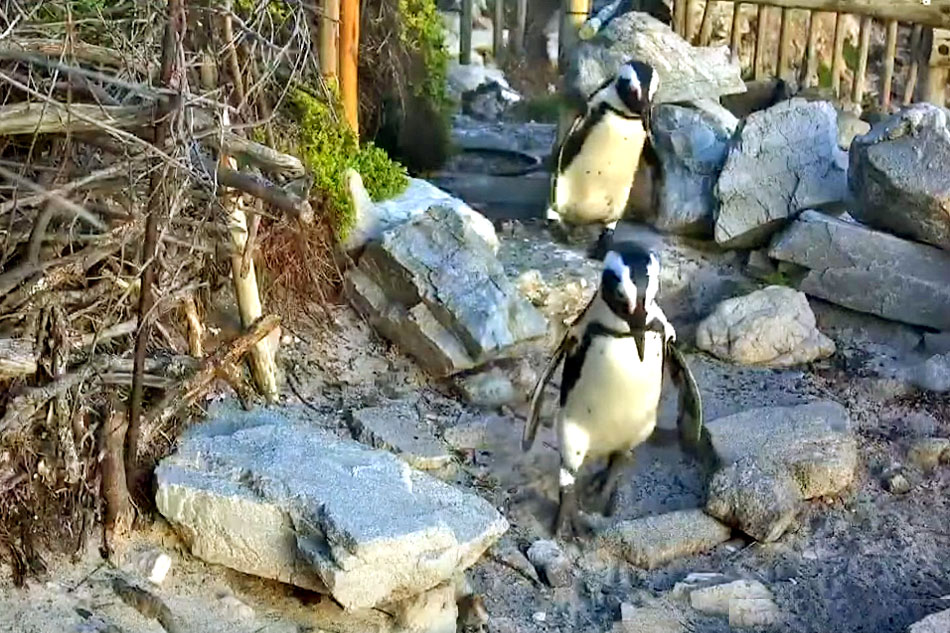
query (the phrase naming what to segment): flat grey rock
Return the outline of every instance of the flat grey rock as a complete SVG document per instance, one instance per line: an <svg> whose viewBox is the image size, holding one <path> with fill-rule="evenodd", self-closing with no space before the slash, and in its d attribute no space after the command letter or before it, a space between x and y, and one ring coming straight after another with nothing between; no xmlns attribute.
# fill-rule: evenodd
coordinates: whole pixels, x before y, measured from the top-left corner
<svg viewBox="0 0 950 633"><path fill-rule="evenodd" d="M711 236L716 205L715 186L727 156L729 142L737 122L723 124L723 118L701 109L662 103L656 108L651 120L655 148L661 161L663 176L659 205L653 224L661 231L688 235Z"/></svg>
<svg viewBox="0 0 950 633"><path fill-rule="evenodd" d="M854 223L841 221L814 211L807 211L773 240L769 253L770 257L807 268L807 272L798 288L808 294L857 311L871 313L891 320L943 330L950 329L950 253L934 247L909 241Z"/></svg>
<svg viewBox="0 0 950 633"><path fill-rule="evenodd" d="M725 248L757 248L766 244L770 236L802 210L830 206L840 203L847 198L847 154L841 151L837 142L837 113L829 102L810 102L796 97L749 116L734 139L717 184L717 193L720 205L715 227L715 241Z"/></svg>
<svg viewBox="0 0 950 633"><path fill-rule="evenodd" d="M921 103L905 109L873 127L869 133L854 140L850 156L849 182L857 203L852 212L862 222L907 238L950 249L950 111L928 103Z"/></svg>
<svg viewBox="0 0 950 633"><path fill-rule="evenodd" d="M293 422L272 411L226 414L187 431L176 453L162 461L156 471L158 510L176 527L196 558L331 595L349 611L404 600L440 585L471 565L507 530L508 523L488 502L414 470L396 456L343 439L309 425Z"/></svg>
<svg viewBox="0 0 950 633"><path fill-rule="evenodd" d="M911 625L908 630L908 633L946 633L950 632L950 608L930 615Z"/></svg>
<svg viewBox="0 0 950 633"><path fill-rule="evenodd" d="M405 401L398 401L387 404L358 410L352 413L351 427L356 439L369 446L393 452L414 468L425 470L438 469L452 462L452 456L445 445L433 435L429 427L423 422L413 404Z"/></svg>
<svg viewBox="0 0 950 633"><path fill-rule="evenodd" d="M612 526L599 536L600 542L607 548L636 566L646 569L655 569L676 559L702 553L729 539L731 532L730 528L698 509L671 512L618 523Z"/></svg>
<svg viewBox="0 0 950 633"><path fill-rule="evenodd" d="M571 58L566 77L569 86L585 99L605 81L616 73L622 63L631 58L640 59L652 65L659 75L660 84L653 103L689 101L694 99L709 98L715 99L722 95L745 92L746 88L741 78L739 65L731 60L727 47L694 47L673 32L670 27L645 12L629 12L614 19L594 38L578 45Z"/></svg>

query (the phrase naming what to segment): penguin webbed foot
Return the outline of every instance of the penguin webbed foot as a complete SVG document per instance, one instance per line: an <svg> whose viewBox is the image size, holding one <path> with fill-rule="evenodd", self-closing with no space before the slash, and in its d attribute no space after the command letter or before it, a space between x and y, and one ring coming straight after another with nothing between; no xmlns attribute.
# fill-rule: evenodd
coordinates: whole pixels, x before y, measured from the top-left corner
<svg viewBox="0 0 950 633"><path fill-rule="evenodd" d="M620 479L633 460L631 455L627 451L611 455L607 466L593 477L590 482L589 491L594 500L595 506L604 517L611 517L615 513L618 496L618 487Z"/></svg>
<svg viewBox="0 0 950 633"><path fill-rule="evenodd" d="M568 541L572 541L589 536L592 530L581 518L577 502L576 492L573 485L561 488L558 512L553 527L552 532L555 537L561 537Z"/></svg>
<svg viewBox="0 0 950 633"><path fill-rule="evenodd" d="M589 258L602 262L612 245L614 232L614 228L608 226L603 229L598 238L594 246L589 250L588 254Z"/></svg>

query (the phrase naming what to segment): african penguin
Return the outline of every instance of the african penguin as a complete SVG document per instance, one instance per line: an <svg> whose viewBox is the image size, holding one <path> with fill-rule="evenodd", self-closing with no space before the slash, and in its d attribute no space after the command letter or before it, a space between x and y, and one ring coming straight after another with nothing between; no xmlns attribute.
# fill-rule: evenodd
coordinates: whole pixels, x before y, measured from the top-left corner
<svg viewBox="0 0 950 633"><path fill-rule="evenodd" d="M591 480L592 491L608 515L613 512L617 481L632 459L631 450L646 441L655 429L665 367L671 361L671 374L681 393L680 429L682 437L684 408L694 421L688 435L698 439L702 416L699 392L680 351L672 349L677 334L656 301L660 286L660 261L656 254L631 243L612 244L604 259L600 287L585 310L569 330L540 378L532 396L531 414L525 428L522 446L527 451L533 442L538 424L541 394L563 356L564 364L560 388L560 407L556 422L560 456L560 500L554 532L567 528L573 537L584 529L578 521L576 477L587 459L607 457L608 466Z"/></svg>
<svg viewBox="0 0 950 633"><path fill-rule="evenodd" d="M615 76L607 81L588 99L586 111L576 119L562 141L552 179L546 219L570 225L600 224L604 227L594 257L602 258L617 223L623 216L641 161L658 170L659 164L650 137L650 113L659 82L658 75L649 64L633 59L623 64Z"/></svg>

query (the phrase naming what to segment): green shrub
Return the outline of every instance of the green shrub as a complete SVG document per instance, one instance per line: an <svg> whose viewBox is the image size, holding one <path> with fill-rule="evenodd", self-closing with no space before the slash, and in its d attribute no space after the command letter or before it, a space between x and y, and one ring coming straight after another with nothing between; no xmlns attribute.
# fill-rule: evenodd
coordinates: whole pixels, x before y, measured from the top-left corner
<svg viewBox="0 0 950 633"><path fill-rule="evenodd" d="M356 136L345 122L339 102L334 94L330 105L301 89L295 89L290 97L298 127L298 154L313 175L315 188L324 198L336 236L341 240L345 239L355 222L355 213L346 184L345 173L349 167L358 171L372 200L381 200L393 197L404 191L408 184L407 172L403 166L391 160L386 152L370 143L360 146Z"/></svg>

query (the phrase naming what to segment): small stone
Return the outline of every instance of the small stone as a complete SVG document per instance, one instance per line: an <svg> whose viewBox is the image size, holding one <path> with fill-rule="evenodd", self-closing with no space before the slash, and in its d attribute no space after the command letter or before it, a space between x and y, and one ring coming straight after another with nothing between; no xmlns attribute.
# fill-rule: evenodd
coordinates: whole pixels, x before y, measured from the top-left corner
<svg viewBox="0 0 950 633"><path fill-rule="evenodd" d="M774 276L777 272L777 266L768 255L767 249L760 249L749 252L748 260L746 266L746 272L755 279L766 279Z"/></svg>
<svg viewBox="0 0 950 633"><path fill-rule="evenodd" d="M225 595L218 599L220 604L227 609L229 613L241 619L248 620L252 619L256 616L254 609L235 596L231 595Z"/></svg>
<svg viewBox="0 0 950 633"><path fill-rule="evenodd" d="M678 558L695 555L704 552L729 539L731 532L729 528L700 510L696 509L679 511L628 521L622 521L612 526L599 536L599 540L610 550L621 556L634 565L647 569L654 569Z"/></svg>
<svg viewBox="0 0 950 633"><path fill-rule="evenodd" d="M950 354L939 354L931 357L926 361L909 369L906 376L910 383L921 390L942 393L950 391Z"/></svg>
<svg viewBox="0 0 950 633"><path fill-rule="evenodd" d="M670 595L671 599L682 602L689 602L691 592L698 588L724 584L730 580L726 575L720 573L710 572L692 572L683 580L675 583Z"/></svg>
<svg viewBox="0 0 950 633"><path fill-rule="evenodd" d="M472 422L462 423L452 427L446 428L443 434L443 440L454 450L462 452L478 450L485 446L490 435L490 428L489 421L485 419L479 419Z"/></svg>
<svg viewBox="0 0 950 633"><path fill-rule="evenodd" d="M532 620L539 624L547 621L547 617L545 612L540 611L532 614Z"/></svg>
<svg viewBox="0 0 950 633"><path fill-rule="evenodd" d="M510 538L503 538L489 550L488 555L491 559L496 561L520 573L526 578L536 584L540 584L541 580L535 567L519 549L511 542Z"/></svg>
<svg viewBox="0 0 950 633"><path fill-rule="evenodd" d="M909 461L926 471L934 470L941 461L947 461L950 457L950 439L942 438L928 438L915 441L908 453L908 457Z"/></svg>
<svg viewBox="0 0 950 633"><path fill-rule="evenodd" d="M619 624L619 632L626 633L682 633L686 630L680 619L673 610L661 607L644 607L636 608L628 603L622 603L621 608L621 620Z"/></svg>
<svg viewBox="0 0 950 633"><path fill-rule="evenodd" d="M773 285L744 296L726 300L719 304L713 313L699 324L696 335L697 346L724 360L742 364L775 367L788 367L803 364L831 356L836 350L835 343L817 329L815 316L804 293L784 286Z"/></svg>
<svg viewBox="0 0 950 633"><path fill-rule="evenodd" d="M911 435L921 438L931 437L937 429L937 421L935 417L929 413L924 411L916 411L906 416L902 422L903 425Z"/></svg>
<svg viewBox="0 0 950 633"><path fill-rule="evenodd" d="M741 628L756 628L773 626L779 622L780 614L777 606L770 596L768 597L736 597L730 601L728 614L730 627Z"/></svg>
<svg viewBox="0 0 950 633"><path fill-rule="evenodd" d="M527 555L528 559L541 574L545 581L552 587L565 587L570 585L573 581L572 566L570 561L555 542L550 540L539 540L534 542L528 550Z"/></svg>
<svg viewBox="0 0 950 633"><path fill-rule="evenodd" d="M885 485L888 491L893 494L902 495L908 493L912 488L911 484L904 474L898 471L885 475Z"/></svg>
<svg viewBox="0 0 950 633"><path fill-rule="evenodd" d="M772 594L767 587L757 580L736 580L722 585L714 585L693 590L689 595L690 605L699 612L714 615L729 615L729 625L733 625L733 612L740 621L744 616L739 614L743 611L757 611L771 602L773 609ZM760 601L757 606L750 605L747 601ZM744 603L745 609L737 607L736 603Z"/></svg>
<svg viewBox="0 0 950 633"><path fill-rule="evenodd" d="M515 388L508 376L498 368L492 368L491 370L462 378L459 385L466 400L473 405L494 408L513 402L516 398Z"/></svg>
<svg viewBox="0 0 950 633"><path fill-rule="evenodd" d="M950 632L950 609L932 614L913 624L908 628L908 633L946 633Z"/></svg>
<svg viewBox="0 0 950 633"><path fill-rule="evenodd" d="M396 622L403 633L455 633L459 611L456 599L456 587L451 583L447 583L400 602L385 610L394 612Z"/></svg>
<svg viewBox="0 0 950 633"><path fill-rule="evenodd" d="M424 423L420 421L419 414L411 402L398 401L387 405L366 408L353 412L351 425L356 439L372 447L392 451L405 460L410 466L424 470L438 469L450 463L453 459L443 443L438 440Z"/></svg>

